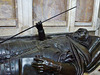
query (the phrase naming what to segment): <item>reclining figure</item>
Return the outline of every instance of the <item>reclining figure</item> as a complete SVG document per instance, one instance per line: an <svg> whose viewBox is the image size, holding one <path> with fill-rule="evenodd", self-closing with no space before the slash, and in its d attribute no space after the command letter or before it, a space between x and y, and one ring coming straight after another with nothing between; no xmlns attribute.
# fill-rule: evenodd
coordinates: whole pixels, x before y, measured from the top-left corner
<svg viewBox="0 0 100 75"><path fill-rule="evenodd" d="M5 54L8 50L10 52L9 56L10 58L1 63L0 68L1 66L0 75L12 74L10 75L83 75L85 71L86 72L91 72L95 69L100 65L100 37L94 36L90 36L87 30L81 28L76 31L77 32L72 33L64 34L66 35L56 36L52 36L49 38L47 38L43 41L36 40L32 39L28 40L20 39L11 40L8 42L4 43L0 45L0 50L2 54L2 51L5 51ZM4 65L8 65L7 67ZM38 23L41 24L43 23Z"/></svg>

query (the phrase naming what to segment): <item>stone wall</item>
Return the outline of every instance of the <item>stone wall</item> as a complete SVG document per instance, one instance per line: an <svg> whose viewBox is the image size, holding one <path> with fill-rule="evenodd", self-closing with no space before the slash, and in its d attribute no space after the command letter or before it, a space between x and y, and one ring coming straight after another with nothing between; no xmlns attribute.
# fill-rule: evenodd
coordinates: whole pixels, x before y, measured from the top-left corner
<svg viewBox="0 0 100 75"><path fill-rule="evenodd" d="M100 18L100 6L99 6L99 13L98 16ZM100 36L100 28L99 28L99 36ZM99 25L100 25L100 22L99 22ZM100 27L100 26L99 26Z"/></svg>
<svg viewBox="0 0 100 75"><path fill-rule="evenodd" d="M99 37L100 35L100 27L99 29Z"/></svg>
<svg viewBox="0 0 100 75"><path fill-rule="evenodd" d="M99 19L100 17L100 5L99 7Z"/></svg>

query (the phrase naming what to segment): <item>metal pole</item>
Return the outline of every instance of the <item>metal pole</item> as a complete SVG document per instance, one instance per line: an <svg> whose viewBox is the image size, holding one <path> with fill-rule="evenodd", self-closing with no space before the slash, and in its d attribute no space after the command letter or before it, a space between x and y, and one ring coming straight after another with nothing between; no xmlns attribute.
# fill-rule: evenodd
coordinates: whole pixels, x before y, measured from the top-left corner
<svg viewBox="0 0 100 75"><path fill-rule="evenodd" d="M1 44L17 36L22 33L24 33L24 32L29 30L37 26L35 25L33 26L32 26L16 34L11 37L4 40L0 42L0 44ZM58 16L71 10L77 7L76 5L75 7L73 7L69 9L58 14L50 18L43 21L41 22L43 23L54 18Z"/></svg>

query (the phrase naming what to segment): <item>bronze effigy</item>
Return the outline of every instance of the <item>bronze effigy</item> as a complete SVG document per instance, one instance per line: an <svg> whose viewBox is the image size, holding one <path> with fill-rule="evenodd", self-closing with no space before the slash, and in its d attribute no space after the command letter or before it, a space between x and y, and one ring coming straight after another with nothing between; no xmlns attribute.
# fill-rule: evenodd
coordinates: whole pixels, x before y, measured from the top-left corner
<svg viewBox="0 0 100 75"><path fill-rule="evenodd" d="M94 36L90 36L88 31L85 29L81 28L76 31L77 32L72 33L68 33L56 35L56 34L46 36L43 28L42 23L48 20L50 19L48 19L42 22L41 21L36 24L36 25L29 28L15 35L10 38L4 40L0 42L0 75L83 75L84 72L91 72L96 69L97 66L100 65L100 37ZM16 36L34 27L35 27L38 29L39 38L35 37L21 38L13 38Z"/></svg>
<svg viewBox="0 0 100 75"><path fill-rule="evenodd" d="M47 36L47 38L43 41L42 41L35 39L14 39L4 43L0 45L0 51L1 55L0 62L1 63L0 68L0 75L83 75L84 72L92 72L100 63L100 37L92 36L89 35L87 30L82 28L73 33L68 33L61 35L53 35Z"/></svg>

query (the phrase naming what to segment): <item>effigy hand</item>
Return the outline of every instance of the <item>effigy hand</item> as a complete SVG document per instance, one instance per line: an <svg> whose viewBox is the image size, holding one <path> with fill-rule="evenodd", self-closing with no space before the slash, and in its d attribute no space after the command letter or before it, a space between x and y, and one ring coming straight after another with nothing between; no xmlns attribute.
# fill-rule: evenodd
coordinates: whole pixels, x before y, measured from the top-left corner
<svg viewBox="0 0 100 75"><path fill-rule="evenodd" d="M39 30L43 30L42 22L41 21L37 23L36 24L36 28Z"/></svg>
<svg viewBox="0 0 100 75"><path fill-rule="evenodd" d="M40 22L36 23L36 28L38 29L38 33L39 39L40 40L42 41L46 39L46 38L45 34L42 24L41 20Z"/></svg>
<svg viewBox="0 0 100 75"><path fill-rule="evenodd" d="M62 68L60 64L60 63L54 61L48 58L44 58L43 56L37 55L39 56L35 56L34 60L37 62L33 63L32 62L32 66L40 73L47 72L53 73L57 73L60 72L61 68Z"/></svg>

